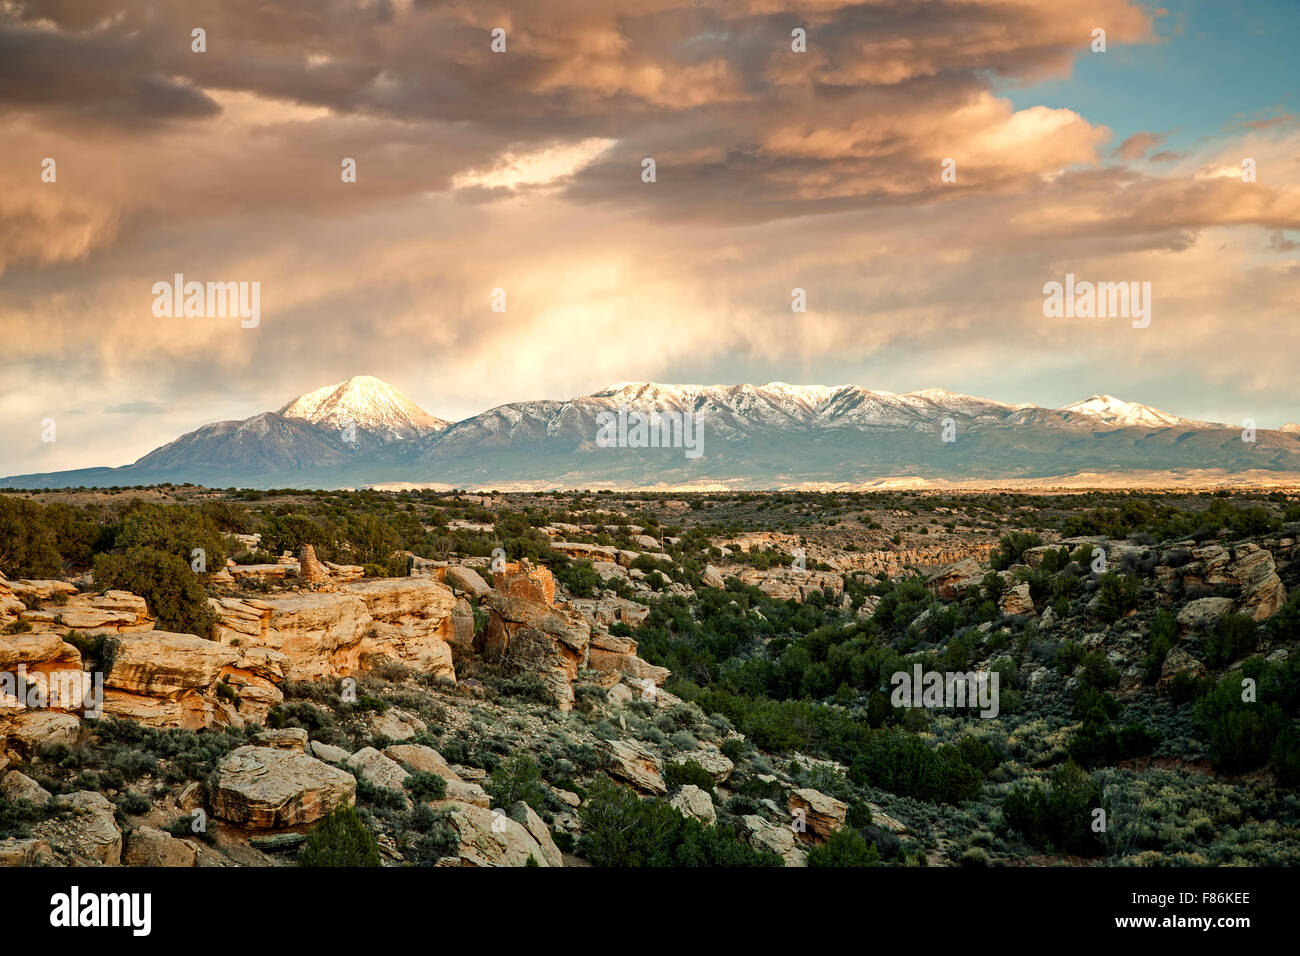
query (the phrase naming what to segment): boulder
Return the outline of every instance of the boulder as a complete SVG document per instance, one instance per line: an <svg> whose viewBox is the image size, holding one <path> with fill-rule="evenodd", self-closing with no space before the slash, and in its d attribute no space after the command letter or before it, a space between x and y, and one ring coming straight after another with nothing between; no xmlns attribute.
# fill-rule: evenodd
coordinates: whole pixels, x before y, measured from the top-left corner
<svg viewBox="0 0 1300 956"><path fill-rule="evenodd" d="M476 599L481 599L491 590L491 586L472 568L464 566L450 566L445 569L445 577L448 583L457 588L468 593Z"/></svg>
<svg viewBox="0 0 1300 956"><path fill-rule="evenodd" d="M317 758L328 763L338 764L348 760L350 752L342 748L317 741L311 741L310 746L311 754Z"/></svg>
<svg viewBox="0 0 1300 956"><path fill-rule="evenodd" d="M22 755L31 756L39 754L44 748L60 744L75 746L80 735L80 720L71 714L48 711L24 711L13 715L7 722L0 720L0 731L8 735L8 746Z"/></svg>
<svg viewBox="0 0 1300 956"><path fill-rule="evenodd" d="M1009 616L1020 616L1031 615L1035 613L1035 609L1030 593L1030 587L1028 583L1021 583L1006 590L1003 594L999 605L1002 613Z"/></svg>
<svg viewBox="0 0 1300 956"><path fill-rule="evenodd" d="M301 728L285 728L279 729L264 730L256 735L255 741L258 745L272 748L305 752L308 742L308 734L306 730Z"/></svg>
<svg viewBox="0 0 1300 956"><path fill-rule="evenodd" d="M20 867L46 865L51 862L52 850L48 842L37 838L20 839L11 837L0 841L0 867Z"/></svg>
<svg viewBox="0 0 1300 956"><path fill-rule="evenodd" d="M427 725L418 717L396 708L391 708L383 712L371 714L366 721L368 728L376 735L397 741L406 740L427 730Z"/></svg>
<svg viewBox="0 0 1300 956"><path fill-rule="evenodd" d="M451 827L460 843L456 854L461 866L526 866L530 857L540 866L549 866L546 853L524 825L510 817L504 811L492 811L482 807L453 801L441 801L435 806L446 811L446 821Z"/></svg>
<svg viewBox="0 0 1300 956"><path fill-rule="evenodd" d="M771 823L760 815L746 815L741 818L745 837L752 847L775 853L782 858L786 866L802 867L807 865L806 853L789 826L781 826Z"/></svg>
<svg viewBox="0 0 1300 956"><path fill-rule="evenodd" d="M121 861L122 835L116 823L114 806L102 794L92 791L81 791L67 795L53 797L52 806L68 811L67 815L55 817L32 826L33 836L48 842L58 854L67 856L76 865L119 866Z"/></svg>
<svg viewBox="0 0 1300 956"><path fill-rule="evenodd" d="M131 831L126 838L123 863L128 866L167 867L193 867L197 865L198 853L190 843L150 826L140 826Z"/></svg>
<svg viewBox="0 0 1300 956"><path fill-rule="evenodd" d="M384 789L395 791L406 797L407 792L402 783L410 776L396 761L385 756L373 747L366 747L351 756L343 765L371 784Z"/></svg>
<svg viewBox="0 0 1300 956"><path fill-rule="evenodd" d="M847 813L847 804L811 788L792 790L788 796L788 807L793 817L798 820L801 814L805 827L802 836L821 843L833 832L844 826Z"/></svg>
<svg viewBox="0 0 1300 956"><path fill-rule="evenodd" d="M509 808L508 815L513 821L521 824L538 845L543 855L545 865L551 867L560 867L564 866L562 853L556 845L549 829L545 823L529 804L523 801L518 801Z"/></svg>
<svg viewBox="0 0 1300 956"><path fill-rule="evenodd" d="M404 765L414 771L421 771L434 774L450 781L461 781L461 777L455 773L436 750L428 746L411 744L400 744L387 747L382 753L390 759Z"/></svg>
<svg viewBox="0 0 1300 956"><path fill-rule="evenodd" d="M1232 599L1224 597L1205 597L1188 602L1180 610L1177 616L1177 622L1184 631L1200 631L1207 630L1215 625L1219 619L1232 609Z"/></svg>
<svg viewBox="0 0 1300 956"><path fill-rule="evenodd" d="M927 578L927 586L939 596L949 600L953 599L958 592L981 582L986 570L979 560L973 557L967 557L932 572Z"/></svg>
<svg viewBox="0 0 1300 956"><path fill-rule="evenodd" d="M50 793L33 779L16 770L4 774L0 782L0 795L12 803L22 800L30 801L34 806L43 807L49 804L52 798Z"/></svg>
<svg viewBox="0 0 1300 956"><path fill-rule="evenodd" d="M644 792L661 795L668 791L662 776L662 763L638 741L613 740L600 742L598 746L609 758L611 762L608 773L630 784L636 789Z"/></svg>
<svg viewBox="0 0 1300 956"><path fill-rule="evenodd" d="M669 799L669 803L686 817L694 818L707 825L713 825L716 821L716 814L713 802L708 792L703 790L697 786L688 784L683 786Z"/></svg>
<svg viewBox="0 0 1300 956"><path fill-rule="evenodd" d="M352 775L302 753L265 747L243 746L222 757L208 784L213 815L244 827L261 829L290 827L316 822L340 805L352 806L355 801L356 780Z"/></svg>

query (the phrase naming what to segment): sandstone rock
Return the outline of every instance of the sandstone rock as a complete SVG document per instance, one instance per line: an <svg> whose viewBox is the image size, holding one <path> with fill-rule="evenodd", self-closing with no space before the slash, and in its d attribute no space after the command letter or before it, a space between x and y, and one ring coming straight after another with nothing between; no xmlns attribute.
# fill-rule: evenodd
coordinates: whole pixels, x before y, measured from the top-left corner
<svg viewBox="0 0 1300 956"><path fill-rule="evenodd" d="M20 839L11 837L0 841L0 866L9 867L21 867L43 865L51 861L52 851L48 841L35 838Z"/></svg>
<svg viewBox="0 0 1300 956"><path fill-rule="evenodd" d="M530 856L540 866L548 866L546 854L525 826L502 812L453 801L442 801L435 806L448 811L446 819L459 839L458 857L461 866L526 866Z"/></svg>
<svg viewBox="0 0 1300 956"><path fill-rule="evenodd" d="M427 725L418 717L396 708L391 708L383 712L371 714L365 723L374 734L396 741L406 740L427 730Z"/></svg>
<svg viewBox="0 0 1300 956"><path fill-rule="evenodd" d="M578 794L572 792L561 788L556 788L552 787L552 792L561 802L570 807L579 807L582 801Z"/></svg>
<svg viewBox="0 0 1300 956"><path fill-rule="evenodd" d="M653 665L632 654L623 654L601 650L593 647L588 653L588 666L595 670L611 672L642 681L649 680L660 687L672 673L668 669Z"/></svg>
<svg viewBox="0 0 1300 956"><path fill-rule="evenodd" d="M214 816L242 826L258 829L287 827L316 822L341 804L351 806L355 801L356 780L352 775L302 753L245 745L222 757L208 785Z"/></svg>
<svg viewBox="0 0 1300 956"><path fill-rule="evenodd" d="M312 755L325 762L336 764L346 761L350 757L350 752L342 748L317 741L311 741L310 748Z"/></svg>
<svg viewBox="0 0 1300 956"><path fill-rule="evenodd" d="M1222 616L1230 611L1233 603L1229 597L1207 597L1191 601L1184 605L1177 615L1177 622L1184 631L1210 629Z"/></svg>
<svg viewBox="0 0 1300 956"><path fill-rule="evenodd" d="M453 660L458 653L468 654L472 652L476 633L474 614L471 605L462 598L457 600L451 613L451 628L448 642L451 646L453 651Z"/></svg>
<svg viewBox="0 0 1300 956"><path fill-rule="evenodd" d="M1205 671L1204 665L1180 646L1169 651L1162 665L1161 672L1162 681L1173 677L1180 672L1186 672L1189 676L1196 677L1203 675Z"/></svg>
<svg viewBox="0 0 1300 956"><path fill-rule="evenodd" d="M477 599L482 599L492 588L473 568L453 565L446 568L445 573L446 580L455 587L467 592Z"/></svg>
<svg viewBox="0 0 1300 956"><path fill-rule="evenodd" d="M80 721L74 715L49 711L24 711L12 716L6 725L0 721L0 728L9 738L8 746L22 755L31 756L38 755L44 748L60 744L75 746L80 735Z"/></svg>
<svg viewBox="0 0 1300 956"><path fill-rule="evenodd" d="M717 783L723 783L729 778L735 768L732 761L713 746L691 752L686 759L693 760L709 773Z"/></svg>
<svg viewBox="0 0 1300 956"><path fill-rule="evenodd" d="M697 786L688 784L683 786L670 798L669 803L684 815L698 820L707 825L713 825L716 821L716 814L712 799L708 793Z"/></svg>
<svg viewBox="0 0 1300 956"><path fill-rule="evenodd" d="M10 802L16 802L20 800L26 800L38 807L45 807L52 798L50 793L34 780L17 770L6 772L0 782L0 795Z"/></svg>
<svg viewBox="0 0 1300 956"><path fill-rule="evenodd" d="M847 813L847 804L811 788L792 790L788 796L788 806L792 816L802 810L805 826L804 837L819 842L824 841L830 834L844 825Z"/></svg>
<svg viewBox="0 0 1300 956"><path fill-rule="evenodd" d="M403 784L410 775L398 763L371 747L366 747L349 757L344 766L373 785L402 794L409 805L409 798Z"/></svg>
<svg viewBox="0 0 1300 956"><path fill-rule="evenodd" d="M725 588L725 581L720 572L717 568L710 564L705 567L701 577L701 584L707 588L721 589Z"/></svg>
<svg viewBox="0 0 1300 956"><path fill-rule="evenodd" d="M600 741L598 747L611 759L610 774L630 784L635 788L644 792L661 795L668 791L662 776L662 763L639 742L622 740Z"/></svg>
<svg viewBox="0 0 1300 956"><path fill-rule="evenodd" d="M169 867L192 867L197 865L198 853L192 845L167 833L150 826L140 826L130 832L126 838L123 863L128 866Z"/></svg>
<svg viewBox="0 0 1300 956"><path fill-rule="evenodd" d="M306 730L301 728L269 729L256 734L255 740L258 745L273 748L305 752L308 742L308 734Z"/></svg>
<svg viewBox="0 0 1300 956"><path fill-rule="evenodd" d="M1035 614L1035 609L1030 593L1029 583L1022 583L1005 590L1000 603L1000 609L1003 614L1011 616L1021 616Z"/></svg>
<svg viewBox="0 0 1300 956"><path fill-rule="evenodd" d="M385 756L416 771L432 773L449 781L461 781L461 777L453 771L436 749L423 745L401 744L387 747L383 752Z"/></svg>
<svg viewBox="0 0 1300 956"><path fill-rule="evenodd" d="M749 843L756 848L774 852L784 860L786 866L802 867L807 865L806 852L800 847L795 835L789 826L778 826L757 815L746 815L741 818L745 835Z"/></svg>
<svg viewBox="0 0 1300 956"><path fill-rule="evenodd" d="M952 600L960 590L979 584L986 570L975 557L967 557L931 573L927 578L927 586L941 597Z"/></svg>
<svg viewBox="0 0 1300 956"><path fill-rule="evenodd" d="M32 827L33 836L48 842L55 851L68 855L77 864L117 866L121 863L122 835L116 823L113 805L101 794L91 791L80 791L73 794L53 797L52 805L71 811L68 816L51 818Z"/></svg>
<svg viewBox="0 0 1300 956"><path fill-rule="evenodd" d="M513 821L521 824L538 845L545 860L537 861L549 867L563 867L563 857L545 823L529 804L523 801L518 801L509 808L508 815Z"/></svg>
<svg viewBox="0 0 1300 956"><path fill-rule="evenodd" d="M445 799L470 804L484 808L491 808L491 799L487 792L478 784L452 779L446 779Z"/></svg>

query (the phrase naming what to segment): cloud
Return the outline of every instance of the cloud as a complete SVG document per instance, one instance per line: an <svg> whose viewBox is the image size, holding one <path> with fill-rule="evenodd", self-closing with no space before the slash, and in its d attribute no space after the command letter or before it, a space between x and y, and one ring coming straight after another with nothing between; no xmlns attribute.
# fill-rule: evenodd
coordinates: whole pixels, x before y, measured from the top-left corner
<svg viewBox="0 0 1300 956"><path fill-rule="evenodd" d="M1165 135L1146 132L1140 132L1127 137L1114 152L1114 155L1122 159L1131 161L1140 159L1153 149L1163 144L1165 140Z"/></svg>
<svg viewBox="0 0 1300 956"><path fill-rule="evenodd" d="M1294 245L1300 225L1300 133L1287 123L1239 127L1183 153L1157 152L1162 134L1140 133L1115 147L1109 128L1066 103L1015 108L1004 89L1066 75L1100 23L1113 49L1153 41L1151 13L1126 0L871 2L753 0L469 3L346 2L78 4L19 2L0 6L0 50L12 51L0 100L0 370L23 387L0 399L0 473L125 462L199 424L278 407L301 392L371 370L444 418L460 418L510 400L565 398L626 379L852 381L899 391L931 385L1047 404L1178 379L1215 390L1221 405L1283 408L1293 375ZM1042 319L1041 286L1068 271L1100 279L1152 281L1157 300L1152 328ZM179 272L198 280L261 282L263 322L153 318L151 284ZM91 410L43 447L37 423ZM794 25L808 29L808 53L789 50ZM491 53L489 30L506 28L508 53ZM207 29L208 53L191 53L190 30ZM807 290L809 313L790 312L792 288ZM58 182L40 182L44 156L58 159ZM1258 181L1241 182L1243 156L1257 159ZM343 158L356 159L357 183L341 182ZM657 182L641 181L641 160L656 159ZM494 288L507 290L507 312L490 311ZM1160 392L1125 395L1159 405ZM951 157L957 181L939 176Z"/></svg>

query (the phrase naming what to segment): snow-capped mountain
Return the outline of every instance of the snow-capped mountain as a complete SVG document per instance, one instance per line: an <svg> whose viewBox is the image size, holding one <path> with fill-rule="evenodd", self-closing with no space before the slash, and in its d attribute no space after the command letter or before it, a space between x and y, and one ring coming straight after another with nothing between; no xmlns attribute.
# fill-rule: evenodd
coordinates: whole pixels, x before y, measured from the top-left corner
<svg viewBox="0 0 1300 956"><path fill-rule="evenodd" d="M490 487L495 483L544 483L550 487L641 487L702 482L738 488L779 488L821 483L847 485L903 476L928 480L1040 479L1086 473L1104 476L1169 473L1211 468L1227 474L1254 471L1300 476L1300 425L1259 432L1255 443L1240 442L1235 430L1101 394L1055 409L996 401L935 388L896 394L848 385L682 385L627 381L573 399L527 401L502 405L454 424L433 417L389 384L370 376L359 376L302 395L279 410L240 421L219 422L196 429L127 466L0 479L0 486L23 488L126 485L189 481L216 487L333 487L398 482ZM601 414L620 412L690 413L700 430L702 454L686 458L682 448L610 447L599 441ZM355 441L345 427L356 423Z"/></svg>
<svg viewBox="0 0 1300 956"><path fill-rule="evenodd" d="M396 388L373 376L361 375L301 395L278 410L278 414L284 417L305 419L315 425L342 430L350 423L386 441L401 441L422 437L445 429L450 423L429 414Z"/></svg>
<svg viewBox="0 0 1300 956"><path fill-rule="evenodd" d="M1189 419L1185 419L1146 405L1127 402L1109 395L1102 394L1064 406L1056 410L1066 421L1072 421L1081 416L1115 427L1166 427L1182 425L1196 425L1205 426L1210 424Z"/></svg>

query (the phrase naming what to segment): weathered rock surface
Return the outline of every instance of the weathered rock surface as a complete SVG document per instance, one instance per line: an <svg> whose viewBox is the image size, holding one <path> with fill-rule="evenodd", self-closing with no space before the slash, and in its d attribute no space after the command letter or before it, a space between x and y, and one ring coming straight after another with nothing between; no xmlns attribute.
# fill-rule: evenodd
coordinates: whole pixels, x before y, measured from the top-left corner
<svg viewBox="0 0 1300 956"><path fill-rule="evenodd" d="M696 819L707 825L713 825L716 821L716 813L712 799L708 793L697 786L688 784L681 787L669 800L670 805L677 809L685 816Z"/></svg>
<svg viewBox="0 0 1300 956"><path fill-rule="evenodd" d="M662 762L638 742L623 740L601 741L600 748L610 759L609 773L644 792L661 795L667 792L667 787L662 777Z"/></svg>
<svg viewBox="0 0 1300 956"><path fill-rule="evenodd" d="M801 811L805 827L803 837L819 842L823 841L833 832L844 826L847 813L847 804L811 788L803 788L789 792L788 805L791 814L797 818Z"/></svg>
<svg viewBox="0 0 1300 956"><path fill-rule="evenodd" d="M192 867L197 865L198 851L189 843L151 826L140 826L129 832L126 837L123 863L128 866L169 867Z"/></svg>
<svg viewBox="0 0 1300 956"><path fill-rule="evenodd" d="M209 781L208 789L213 813L220 818L248 828L281 828L316 822L341 804L352 805L355 801L356 780L352 775L303 753L244 745L221 759Z"/></svg>
<svg viewBox="0 0 1300 956"><path fill-rule="evenodd" d="M521 824L538 845L544 859L537 861L551 867L563 867L563 855L556 845L549 829L539 815L525 801L518 801L509 808L508 815L513 821Z"/></svg>
<svg viewBox="0 0 1300 956"><path fill-rule="evenodd" d="M456 855L462 866L526 866L530 857L540 866L549 866L546 853L525 826L501 811L493 811L474 805L443 800L434 806L447 811L447 820L460 841Z"/></svg>
<svg viewBox="0 0 1300 956"><path fill-rule="evenodd" d="M53 798L53 805L69 811L68 815L45 820L32 827L33 836L49 843L56 854L76 865L120 866L122 849L122 834L116 823L114 806L102 794L92 791L81 791Z"/></svg>
<svg viewBox="0 0 1300 956"><path fill-rule="evenodd" d="M781 857L787 866L801 867L807 865L806 852L801 846L790 826L779 826L758 815L746 815L741 818L744 829L744 834L749 843L756 848L771 851Z"/></svg>

